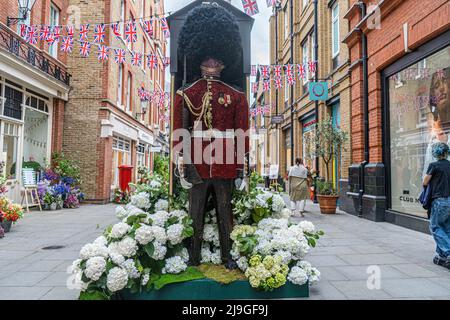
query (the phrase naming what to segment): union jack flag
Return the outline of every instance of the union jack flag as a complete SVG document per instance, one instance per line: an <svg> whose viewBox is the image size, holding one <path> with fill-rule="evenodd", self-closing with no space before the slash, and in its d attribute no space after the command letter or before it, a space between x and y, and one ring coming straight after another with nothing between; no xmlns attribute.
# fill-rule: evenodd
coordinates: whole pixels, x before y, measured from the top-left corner
<svg viewBox="0 0 450 320"><path fill-rule="evenodd" d="M306 70L304 64L299 64L297 65L298 71L299 80L300 79L305 79L306 75Z"/></svg>
<svg viewBox="0 0 450 320"><path fill-rule="evenodd" d="M294 71L294 65L290 64L289 64L285 66L285 75L288 77L292 77L294 72L293 69Z"/></svg>
<svg viewBox="0 0 450 320"><path fill-rule="evenodd" d="M95 27L94 34L94 42L97 43L103 43L105 40L106 32L104 23L100 25L96 25Z"/></svg>
<svg viewBox="0 0 450 320"><path fill-rule="evenodd" d="M257 75L257 67L256 65L252 65L251 68L251 76L256 77Z"/></svg>
<svg viewBox="0 0 450 320"><path fill-rule="evenodd" d="M125 35L125 40L129 43L133 42L133 43L137 42L137 33L136 24L133 22L128 22L126 26Z"/></svg>
<svg viewBox="0 0 450 320"><path fill-rule="evenodd" d="M89 56L91 48L91 44L88 42L80 42L80 55L86 58Z"/></svg>
<svg viewBox="0 0 450 320"><path fill-rule="evenodd" d="M287 78L287 81L288 85L292 86L295 85L296 81L294 76L290 75L292 76L287 76L286 80Z"/></svg>
<svg viewBox="0 0 450 320"><path fill-rule="evenodd" d="M115 23L111 25L111 29L112 29L114 35L119 39L123 38L122 37L122 35L119 28L119 23Z"/></svg>
<svg viewBox="0 0 450 320"><path fill-rule="evenodd" d="M161 26L165 40L166 39L170 38L170 31L166 18L160 18Z"/></svg>
<svg viewBox="0 0 450 320"><path fill-rule="evenodd" d="M47 40L51 34L50 28L47 26L45 26L41 28L39 39L42 40Z"/></svg>
<svg viewBox="0 0 450 320"><path fill-rule="evenodd" d="M68 53L71 53L73 48L73 44L74 42L73 37L67 36L69 37L64 37L62 38L61 47L60 46L61 51Z"/></svg>
<svg viewBox="0 0 450 320"><path fill-rule="evenodd" d="M280 65L276 65L275 67L274 65L274 77L277 78L281 77L282 71L282 67L284 67Z"/></svg>
<svg viewBox="0 0 450 320"><path fill-rule="evenodd" d="M276 6L278 5L280 1L278 0L266 0L267 6L268 7Z"/></svg>
<svg viewBox="0 0 450 320"><path fill-rule="evenodd" d="M83 41L81 42L88 40L89 26L89 24L85 24L87 25L81 25L80 30L80 41Z"/></svg>
<svg viewBox="0 0 450 320"><path fill-rule="evenodd" d="M153 25L153 21L152 20L148 20L143 22L144 28L149 37L152 38L154 35Z"/></svg>
<svg viewBox="0 0 450 320"><path fill-rule="evenodd" d="M75 27L73 25L69 25L66 27L67 35L68 37L73 38L74 36L75 31Z"/></svg>
<svg viewBox="0 0 450 320"><path fill-rule="evenodd" d="M98 45L98 53L97 57L99 61L105 61L109 59L109 47L108 47L104 45Z"/></svg>
<svg viewBox="0 0 450 320"><path fill-rule="evenodd" d="M142 66L142 54L140 53L134 52L132 53L131 64L134 66Z"/></svg>
<svg viewBox="0 0 450 320"><path fill-rule="evenodd" d="M269 91L270 89L270 81L268 80L264 80L263 83L263 92Z"/></svg>
<svg viewBox="0 0 450 320"><path fill-rule="evenodd" d="M273 81L275 81L275 85L276 89L281 89L283 87L283 83L281 77L279 78L277 78Z"/></svg>
<svg viewBox="0 0 450 320"><path fill-rule="evenodd" d="M126 62L126 51L123 49L115 49L115 62L119 64L122 64Z"/></svg>
<svg viewBox="0 0 450 320"><path fill-rule="evenodd" d="M258 87L258 83L256 82L254 83L252 83L252 93L257 93Z"/></svg>
<svg viewBox="0 0 450 320"><path fill-rule="evenodd" d="M156 69L158 65L157 56L154 54L149 54L148 57L148 61L147 63L149 68L152 69Z"/></svg>
<svg viewBox="0 0 450 320"><path fill-rule="evenodd" d="M27 30L27 42L31 44L36 45L38 41L38 31L36 27L30 26Z"/></svg>
<svg viewBox="0 0 450 320"><path fill-rule="evenodd" d="M316 72L316 62L312 61L308 63L309 67L309 72L314 73Z"/></svg>
<svg viewBox="0 0 450 320"><path fill-rule="evenodd" d="M256 0L242 0L243 7L246 14L252 16L258 13L259 13L258 5Z"/></svg>
<svg viewBox="0 0 450 320"><path fill-rule="evenodd" d="M261 66L261 71L263 80L264 79L268 79L270 76L270 71L271 67L268 65L263 65L265 66Z"/></svg>

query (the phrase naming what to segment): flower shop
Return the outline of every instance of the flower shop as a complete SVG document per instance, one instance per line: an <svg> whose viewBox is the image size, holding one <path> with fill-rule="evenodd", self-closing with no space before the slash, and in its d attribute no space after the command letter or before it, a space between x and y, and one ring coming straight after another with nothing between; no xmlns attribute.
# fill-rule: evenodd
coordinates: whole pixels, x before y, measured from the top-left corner
<svg viewBox="0 0 450 320"><path fill-rule="evenodd" d="M262 178L255 173L251 176L248 191L236 191L233 198L234 228L231 235L233 243L231 254L239 268L234 270L226 269L221 260L219 234L215 209L207 208L206 223L204 227L200 266L190 266L186 243L194 234L191 219L187 212L187 191L179 189L174 193L177 197L170 197L168 181L158 170L140 184L134 185L127 204L119 205L116 210L118 222L108 228L94 241L82 247L78 259L73 262L70 280L75 288L80 289L80 300L131 299L136 300L225 299L248 298L272 298L309 297L309 287L320 281L320 271L304 259L324 233L308 221L293 222L292 212L286 205L281 192L259 188Z"/></svg>

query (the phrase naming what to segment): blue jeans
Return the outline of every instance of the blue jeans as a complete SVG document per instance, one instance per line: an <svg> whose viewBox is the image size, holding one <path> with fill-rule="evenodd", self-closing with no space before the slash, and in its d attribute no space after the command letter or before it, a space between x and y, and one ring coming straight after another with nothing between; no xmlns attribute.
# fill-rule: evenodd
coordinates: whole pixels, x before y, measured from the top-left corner
<svg viewBox="0 0 450 320"><path fill-rule="evenodd" d="M430 223L430 230L433 236L437 246L436 251L441 257L446 258L450 257L450 197L448 198L442 198L434 199L432 205Z"/></svg>

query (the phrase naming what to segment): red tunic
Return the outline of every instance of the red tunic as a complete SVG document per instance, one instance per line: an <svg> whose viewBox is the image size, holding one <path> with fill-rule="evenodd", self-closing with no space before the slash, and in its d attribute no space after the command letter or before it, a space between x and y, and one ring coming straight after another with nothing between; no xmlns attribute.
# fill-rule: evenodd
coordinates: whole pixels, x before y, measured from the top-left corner
<svg viewBox="0 0 450 320"><path fill-rule="evenodd" d="M211 104L212 118L211 124L213 129L219 131L212 135L202 116L201 125L197 127L191 135L191 159L202 179L233 179L237 177L239 170L244 170L245 156L249 151L249 108L247 99L244 93L218 80L208 79L200 79L186 88L177 92L174 104L174 117L173 140L175 150L181 150L183 143L177 130L183 128L183 107L188 108L188 103L183 97L183 92L191 104L195 113L201 113L205 93L211 92L209 103ZM194 127L194 122L199 117L191 114L189 123L189 127ZM184 152L184 162L187 163L186 152Z"/></svg>

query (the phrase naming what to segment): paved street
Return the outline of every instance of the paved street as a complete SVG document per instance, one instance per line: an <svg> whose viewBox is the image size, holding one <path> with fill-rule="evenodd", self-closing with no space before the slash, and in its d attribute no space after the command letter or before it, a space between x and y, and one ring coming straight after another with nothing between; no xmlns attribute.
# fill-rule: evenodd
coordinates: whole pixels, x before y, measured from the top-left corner
<svg viewBox="0 0 450 320"><path fill-rule="evenodd" d="M332 216L320 215L316 206L309 204L307 208L306 219L311 221L327 233L306 259L319 268L322 274L322 281L311 289L311 299L450 299L450 271L432 264L434 242L430 236L386 223L374 223L342 213ZM100 206L86 205L80 209L38 213L33 212L17 225L13 226L12 232L0 241L0 299L75 299L79 293L66 289L67 268L77 256L82 245L95 239L106 226L116 221L114 214L115 205ZM369 290L367 286L368 268L380 271L380 289ZM56 250L42 250L48 246L65 246Z"/></svg>

